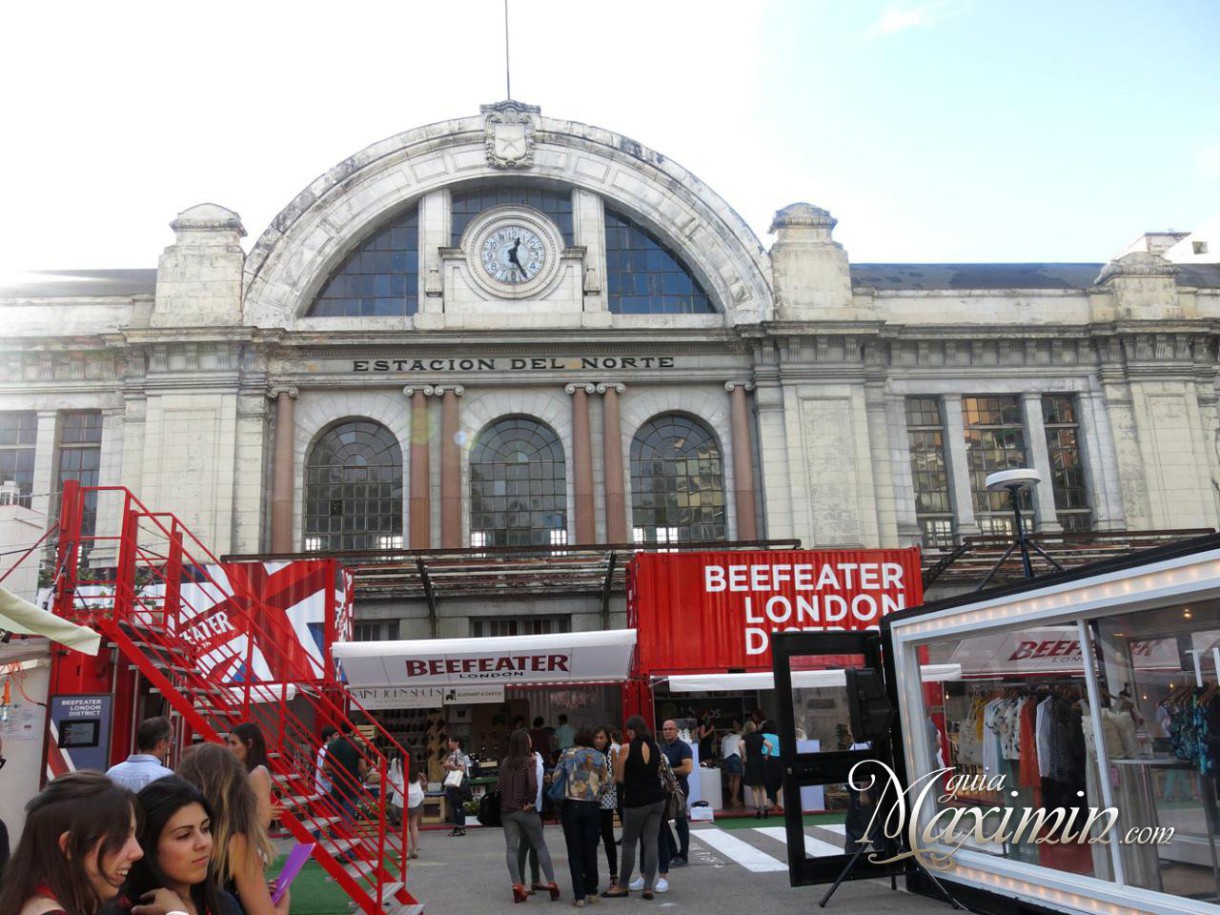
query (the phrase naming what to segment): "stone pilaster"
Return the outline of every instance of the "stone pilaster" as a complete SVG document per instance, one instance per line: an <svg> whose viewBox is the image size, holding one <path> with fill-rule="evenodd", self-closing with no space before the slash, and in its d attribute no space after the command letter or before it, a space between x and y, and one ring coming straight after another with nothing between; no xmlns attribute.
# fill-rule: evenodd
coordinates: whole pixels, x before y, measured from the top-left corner
<svg viewBox="0 0 1220 915"><path fill-rule="evenodd" d="M733 454L734 488L737 525L736 539L749 541L758 539L758 530L754 484L753 444L750 432L749 414L746 395L755 388L753 382L730 382L724 384L730 396L730 413Z"/></svg>
<svg viewBox="0 0 1220 915"><path fill-rule="evenodd" d="M575 525L575 543L580 544L591 544L596 542L596 523L593 478L592 449L588 395L596 392L596 386L592 384L570 384L565 387L565 392L573 397L572 408L573 465Z"/></svg>
<svg viewBox="0 0 1220 915"><path fill-rule="evenodd" d="M465 392L462 385L450 385L436 388L442 399L441 442L441 547L449 549L462 547L462 512L461 469L462 449L459 441L460 429L460 410L458 398Z"/></svg>
<svg viewBox="0 0 1220 915"><path fill-rule="evenodd" d="M1023 422L1028 438L1029 465L1039 473L1041 480L1032 493L1037 532L1057 533L1063 530L1058 521L1055 509L1053 483L1053 469L1050 462L1042 406L1041 394L1036 392L1026 392L1021 395Z"/></svg>
<svg viewBox="0 0 1220 915"><path fill-rule="evenodd" d="M48 518L59 505L58 482L54 477L57 446L58 413L54 410L39 410L37 414L37 426L35 450L35 463L32 487L31 509Z"/></svg>
<svg viewBox="0 0 1220 915"><path fill-rule="evenodd" d="M270 550L275 553L293 552L295 545L293 534L294 505L296 482L294 450L295 436L295 403L300 391L294 386L276 387L267 396L274 399L276 410L272 476L272 490Z"/></svg>
<svg viewBox="0 0 1220 915"><path fill-rule="evenodd" d="M427 397L435 393L432 386L417 387L406 386L402 391L412 402L409 456L410 464L408 514L408 549L428 549L431 545L431 522L429 430Z"/></svg>
<svg viewBox="0 0 1220 915"><path fill-rule="evenodd" d="M627 523L626 490L623 456L621 417L619 397L626 389L623 383L603 383L597 385L596 390L603 395L603 430L605 475L604 480L604 491L606 522L606 542L611 543L629 543Z"/></svg>
<svg viewBox="0 0 1220 915"><path fill-rule="evenodd" d="M946 445L948 452L951 489L957 522L957 531L960 538L979 535L980 531L975 517L968 464L968 458L965 440L961 394L948 394L943 397Z"/></svg>

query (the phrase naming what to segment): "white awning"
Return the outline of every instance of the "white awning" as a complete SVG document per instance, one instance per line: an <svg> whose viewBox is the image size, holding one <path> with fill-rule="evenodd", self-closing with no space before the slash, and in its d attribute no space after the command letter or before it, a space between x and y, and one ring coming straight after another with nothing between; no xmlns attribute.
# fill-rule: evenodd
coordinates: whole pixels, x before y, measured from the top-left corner
<svg viewBox="0 0 1220 915"><path fill-rule="evenodd" d="M484 638L353 642L334 644L332 654L340 663L349 686L356 688L393 686L526 685L569 683L622 682L628 678L636 639L635 629Z"/></svg>
<svg viewBox="0 0 1220 915"><path fill-rule="evenodd" d="M0 587L0 628L13 633L42 636L85 654L97 655L100 649L101 635L90 628L72 623L40 608L34 604Z"/></svg>
<svg viewBox="0 0 1220 915"><path fill-rule="evenodd" d="M769 672L751 673L684 675L667 677L670 691L674 693L691 693L720 691L739 692L774 690L774 676ZM845 672L841 669L818 671L792 671L792 688L826 688L846 685ZM921 666L922 682L934 682L960 679L962 674L961 664L937 664Z"/></svg>

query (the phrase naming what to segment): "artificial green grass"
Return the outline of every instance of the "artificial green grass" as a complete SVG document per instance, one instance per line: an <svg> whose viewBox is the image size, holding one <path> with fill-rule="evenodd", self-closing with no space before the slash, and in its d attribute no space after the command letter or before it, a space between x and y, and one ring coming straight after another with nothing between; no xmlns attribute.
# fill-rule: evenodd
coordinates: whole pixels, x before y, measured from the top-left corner
<svg viewBox="0 0 1220 915"><path fill-rule="evenodd" d="M327 879L327 874L317 862L312 860L307 862L293 882L291 888L291 915L338 915L349 911L349 897L337 883ZM281 858L271 870L277 876L285 858Z"/></svg>
<svg viewBox="0 0 1220 915"><path fill-rule="evenodd" d="M746 829L781 826L786 825L784 816L775 815L756 820L753 816L739 816L719 817L715 820L714 825L724 830ZM845 816L845 812L818 814L805 814L802 821L807 825L835 824L843 822Z"/></svg>

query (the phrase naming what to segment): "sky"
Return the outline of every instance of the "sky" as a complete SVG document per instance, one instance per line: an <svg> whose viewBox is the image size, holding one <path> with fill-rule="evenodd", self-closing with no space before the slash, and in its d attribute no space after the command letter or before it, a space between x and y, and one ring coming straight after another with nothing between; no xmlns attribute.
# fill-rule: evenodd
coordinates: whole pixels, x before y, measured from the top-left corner
<svg viewBox="0 0 1220 915"><path fill-rule="evenodd" d="M774 211L799 200L825 207L840 221L835 234L854 262L1106 261L1146 230L1190 230L1220 215L1220 6L1216 0L1070 0L879 2L868 0L614 0L508 0L512 96L549 116L601 126L635 139L692 171L746 220L765 248ZM0 277L31 270L155 267L177 213L203 201L221 204L242 215L248 250L280 210L330 166L376 141L418 126L469 115L506 96L504 0L295 2L210 0L201 4L67 1L6 7L0 73L0 171L5 177L0 228Z"/></svg>

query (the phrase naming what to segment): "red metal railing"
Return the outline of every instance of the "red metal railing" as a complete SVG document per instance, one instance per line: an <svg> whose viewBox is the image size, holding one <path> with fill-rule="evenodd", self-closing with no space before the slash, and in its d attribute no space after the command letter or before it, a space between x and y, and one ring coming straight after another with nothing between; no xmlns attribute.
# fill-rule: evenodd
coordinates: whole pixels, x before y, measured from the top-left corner
<svg viewBox="0 0 1220 915"><path fill-rule="evenodd" d="M62 498L53 586L54 613L99 630L158 691L184 722L186 732L214 741L242 720L259 724L268 743L269 763L284 809L281 822L300 842L318 841L313 856L366 914L423 910L407 889L407 828L388 829L389 758L397 752L408 767L408 753L371 717L374 739L355 741L378 789L373 791L352 776L334 775L356 802L356 815L315 791L317 732L322 726L350 724L349 707L362 708L347 696L328 651L332 639L346 637L351 615L334 601L336 575L345 575L332 560L317 561L330 596L326 620L329 631L319 658L304 645L284 612L269 606L258 592L266 576L239 573L233 564L224 575L220 561L171 514L152 512L120 486L85 488L66 480ZM122 501L118 534L86 533L81 529L86 494ZM107 557L105 568L81 557ZM234 668L242 672L239 684L232 681ZM244 569L262 569L261 564L245 564ZM264 675L252 683L255 670Z"/></svg>

